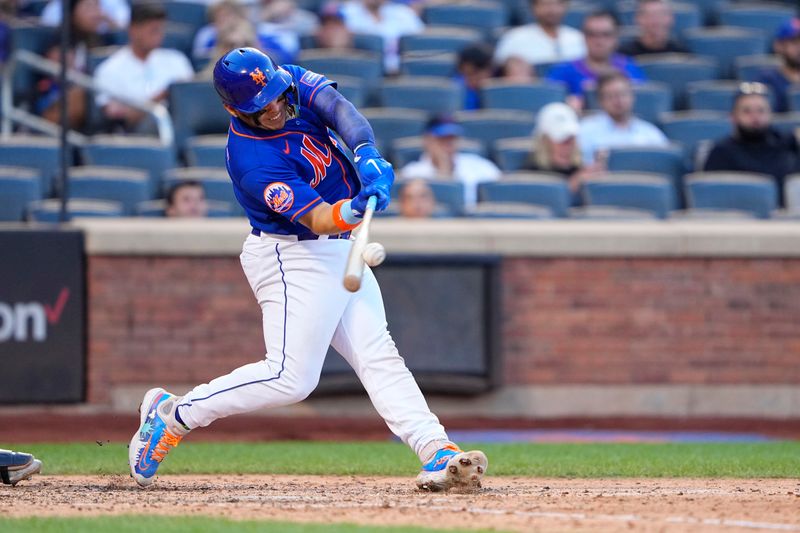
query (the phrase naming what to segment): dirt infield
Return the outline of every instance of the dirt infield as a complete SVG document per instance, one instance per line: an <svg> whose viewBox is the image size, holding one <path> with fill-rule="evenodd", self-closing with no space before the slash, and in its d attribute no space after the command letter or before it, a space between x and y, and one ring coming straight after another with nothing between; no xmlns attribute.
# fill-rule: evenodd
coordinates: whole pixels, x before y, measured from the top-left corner
<svg viewBox="0 0 800 533"><path fill-rule="evenodd" d="M263 519L305 522L341 522L376 525L406 525L467 529L491 528L503 531L652 531L667 532L740 531L755 530L800 531L800 484L797 480L659 479L576 479L488 478L479 494L433 494L417 492L411 479L374 477L234 476L221 480L213 476L163 476L151 489L139 489L129 478L118 476L38 476L13 488L0 485L0 517L138 514L206 515L238 519Z"/></svg>

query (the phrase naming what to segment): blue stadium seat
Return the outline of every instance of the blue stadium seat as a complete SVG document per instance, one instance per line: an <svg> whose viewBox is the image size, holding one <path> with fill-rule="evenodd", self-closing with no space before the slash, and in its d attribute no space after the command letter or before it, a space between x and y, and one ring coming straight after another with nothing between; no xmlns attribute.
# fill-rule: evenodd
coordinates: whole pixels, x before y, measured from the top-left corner
<svg viewBox="0 0 800 533"><path fill-rule="evenodd" d="M450 180L426 179L426 182L430 187L433 193L437 204L444 208L449 215L461 216L464 212L464 187L463 183ZM394 182L391 194L393 198L397 198L401 187L406 180L399 179Z"/></svg>
<svg viewBox="0 0 800 533"><path fill-rule="evenodd" d="M162 195L166 198L166 194L171 187L177 183L187 181L196 181L202 183L207 200L227 202L233 205L239 205L234 193L230 177L225 169L200 167L186 167L184 168L175 168L167 171L164 176L162 186Z"/></svg>
<svg viewBox="0 0 800 533"><path fill-rule="evenodd" d="M667 218L671 210L675 209L675 193L670 177L662 175L638 172L612 172L599 177L585 180L582 189L585 204L590 206L597 205L639 209L649 211L658 218L663 219Z"/></svg>
<svg viewBox="0 0 800 533"><path fill-rule="evenodd" d="M422 33L405 35L400 38L399 45L401 53L416 51L443 52L458 52L465 47L483 39L481 31L464 27L440 26L429 26Z"/></svg>
<svg viewBox="0 0 800 533"><path fill-rule="evenodd" d="M490 37L490 33L493 28L507 25L509 20L509 14L505 5L497 2L490 2L474 1L476 2L464 3L428 4L424 9L423 17L427 23L434 26L439 25L465 27L482 31L486 37Z"/></svg>
<svg viewBox="0 0 800 533"><path fill-rule="evenodd" d="M310 49L301 51L298 61L299 65L332 79L336 80L337 76L346 76L360 79L371 88L383 75L383 67L381 54L362 50L350 50Z"/></svg>
<svg viewBox="0 0 800 533"><path fill-rule="evenodd" d="M379 148L383 153L388 154L394 141L399 138L421 135L424 130L427 119L427 113L416 109L398 108L364 108L360 112L369 120L376 138L376 142Z"/></svg>
<svg viewBox="0 0 800 533"><path fill-rule="evenodd" d="M10 26L10 45L13 50L26 50L42 56L48 47L53 43L58 34L58 28L48 27L19 20L15 20ZM21 99L32 103L35 93L31 89L40 75L27 67L20 64L17 68L12 82L14 99Z"/></svg>
<svg viewBox="0 0 800 533"><path fill-rule="evenodd" d="M493 151L495 159L500 169L506 172L511 172L523 169L526 165L533 147L533 141L531 136L501 139L495 142Z"/></svg>
<svg viewBox="0 0 800 533"><path fill-rule="evenodd" d="M571 198L569 189L566 181L563 177L544 173L533 173L518 172L505 175L500 181L480 183L478 187L478 194L479 202L521 202L546 207L550 209L554 217L562 218L567 216Z"/></svg>
<svg viewBox="0 0 800 533"><path fill-rule="evenodd" d="M752 4L742 5L730 4L720 11L718 20L720 24L733 27L744 27L761 31L765 38L772 40L779 26L794 16L796 10L789 6L780 6L764 2L760 5Z"/></svg>
<svg viewBox="0 0 800 533"><path fill-rule="evenodd" d="M778 190L774 179L765 175L741 172L715 171L717 172L697 172L686 176L686 196L689 207L693 208L728 209L741 210L750 212L758 218L767 219L771 217L771 213L778 207Z"/></svg>
<svg viewBox="0 0 800 533"><path fill-rule="evenodd" d="M687 156L692 156L700 142L706 140L716 140L731 134L732 127L727 113L703 111L681 111L683 112L667 113L661 116L660 124L661 128L669 139L681 143Z"/></svg>
<svg viewBox="0 0 800 533"><path fill-rule="evenodd" d="M641 56L637 58L637 62L649 80L666 84L671 88L673 96L673 108L677 110L686 108L686 95L685 88L689 82L717 79L719 68L715 58L695 56L688 54L655 54L653 55Z"/></svg>
<svg viewBox="0 0 800 533"><path fill-rule="evenodd" d="M188 81L171 84L169 88L169 107L175 130L175 142L178 149L183 149L188 138L196 135L213 134L222 134L228 131L230 116L221 103L219 97L212 84L206 81Z"/></svg>
<svg viewBox="0 0 800 533"><path fill-rule="evenodd" d="M548 207L529 204L518 202L491 202L487 201L478 203L465 214L471 218L508 219L527 219L532 220L553 219L552 210Z"/></svg>
<svg viewBox="0 0 800 533"><path fill-rule="evenodd" d="M450 78L456 73L456 54L452 52L408 52L401 55L401 74L409 76L437 76L446 78Z"/></svg>
<svg viewBox="0 0 800 533"><path fill-rule="evenodd" d="M673 96L669 85L658 82L645 82L633 84L633 89L635 97L633 113L640 118L649 122L658 122L660 115L673 110ZM585 91L587 109L593 110L600 109L596 88L592 88Z"/></svg>
<svg viewBox="0 0 800 533"><path fill-rule="evenodd" d="M190 137L186 142L185 158L189 166L210 167L216 167L225 168L226 160L225 150L227 143L227 135L202 135Z"/></svg>
<svg viewBox="0 0 800 533"><path fill-rule="evenodd" d="M483 85L480 91L481 95L482 107L490 109L507 109L522 110L536 113L545 105L554 102L562 102L566 97L566 89L563 84L545 81L530 83L510 82L499 80L490 80Z"/></svg>
<svg viewBox="0 0 800 533"><path fill-rule="evenodd" d="M70 199L88 199L114 201L121 204L124 215L134 215L136 204L151 199L149 175L146 171L137 169L118 167L87 165L89 166L72 167L69 172L69 184L68 191Z"/></svg>
<svg viewBox="0 0 800 533"><path fill-rule="evenodd" d="M757 54L753 55L737 57L734 61L734 71L737 79L741 81L756 81L763 71L774 68L780 67L781 61L777 55L769 54Z"/></svg>
<svg viewBox="0 0 800 533"><path fill-rule="evenodd" d="M0 138L0 165L7 166L15 166L36 169L41 179L41 194L45 197L49 197L54 190L54 181L60 167L60 151L57 139L42 136L15 135Z"/></svg>
<svg viewBox="0 0 800 533"><path fill-rule="evenodd" d="M384 41L382 36L377 34L353 33L353 47L358 50L362 50L382 55L384 52Z"/></svg>
<svg viewBox="0 0 800 533"><path fill-rule="evenodd" d="M424 137L420 136L415 136L396 139L392 144L391 155L392 153L392 161L396 168L396 171L410 162L417 160L422 154L424 150ZM486 157L487 155L486 148L482 142L473 139L461 138L458 143L458 151L480 155Z"/></svg>
<svg viewBox="0 0 800 533"><path fill-rule="evenodd" d="M503 138L520 137L530 135L535 125L535 114L522 111L488 109L482 110L456 112L455 118L463 127L465 137L480 140L489 147L496 141Z"/></svg>
<svg viewBox="0 0 800 533"><path fill-rule="evenodd" d="M690 50L695 54L712 56L716 58L719 64L720 74L723 78L732 78L735 74L733 70L733 65L735 58L745 55L762 54L767 52L768 40L760 31L745 28L720 26L708 28L696 28L688 30L685 34L685 41Z"/></svg>
<svg viewBox="0 0 800 533"><path fill-rule="evenodd" d="M791 210L800 212L800 174L791 174L793 175L786 176L784 180L784 199L786 207Z"/></svg>
<svg viewBox="0 0 800 533"><path fill-rule="evenodd" d="M26 206L31 202L42 199L42 181L38 171L30 168L18 167L0 167L0 222L18 222L24 219Z"/></svg>
<svg viewBox="0 0 800 533"><path fill-rule="evenodd" d="M193 34L207 23L207 4L202 2L171 1L167 1L162 3L167 12L167 18L168 22L181 24L189 26Z"/></svg>
<svg viewBox="0 0 800 533"><path fill-rule="evenodd" d="M771 125L778 129L785 132L797 134L800 129L800 112L788 112L786 113L774 113L772 116Z"/></svg>
<svg viewBox="0 0 800 533"><path fill-rule="evenodd" d="M67 203L67 220L79 217L120 217L124 215L123 208L119 202L82 199L69 199ZM57 199L47 199L29 203L27 209L27 219L34 222L55 223L60 222L61 201Z"/></svg>
<svg viewBox="0 0 800 533"><path fill-rule="evenodd" d="M671 187L674 194L673 205L677 207L682 205L683 176L688 169L686 155L682 146L678 145L671 145L667 147L624 147L612 148L609 152L607 167L610 172L633 171L653 173L669 176Z"/></svg>
<svg viewBox="0 0 800 533"><path fill-rule="evenodd" d="M348 100L355 106L359 108L363 107L366 103L368 95L368 90L360 79L347 76L339 76L336 78L337 86L337 90Z"/></svg>
<svg viewBox="0 0 800 533"><path fill-rule="evenodd" d="M167 170L176 166L176 157L172 147L164 146L156 139L149 137L139 137L124 135L105 135L93 137L90 143L81 148L81 156L84 164L91 165L128 167L147 171L150 177L150 185L148 191L149 197L155 197L160 188L161 177Z"/></svg>
<svg viewBox="0 0 800 533"><path fill-rule="evenodd" d="M402 76L384 80L379 89L380 99L383 106L392 107L402 107L422 110L431 114L451 112L461 109L464 99L462 86L451 80L438 77Z"/></svg>
<svg viewBox="0 0 800 533"><path fill-rule="evenodd" d="M194 38L196 31L191 25L180 23L170 22L168 21L165 27L165 32L163 41L161 47L178 50L188 57L191 57Z"/></svg>
<svg viewBox="0 0 800 533"><path fill-rule="evenodd" d="M790 89L789 93L790 109L794 111L800 112L800 88L793 88L795 89Z"/></svg>
<svg viewBox="0 0 800 533"><path fill-rule="evenodd" d="M570 2L568 5L568 9L561 24L580 30L582 29L583 22L587 15L595 11L598 7L594 4L589 2L582 3L576 2Z"/></svg>
<svg viewBox="0 0 800 533"><path fill-rule="evenodd" d="M709 81L693 82L689 84L687 88L689 104L690 109L695 110L730 112L733 106L733 102L738 90L740 82L738 81L715 80L717 81ZM773 106L775 98L774 94L770 94L769 98Z"/></svg>

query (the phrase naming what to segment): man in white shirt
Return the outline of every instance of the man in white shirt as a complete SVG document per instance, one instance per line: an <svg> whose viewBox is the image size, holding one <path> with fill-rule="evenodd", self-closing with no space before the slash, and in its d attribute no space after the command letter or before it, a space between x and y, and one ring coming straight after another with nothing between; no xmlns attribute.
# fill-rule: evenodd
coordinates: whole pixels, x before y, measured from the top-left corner
<svg viewBox="0 0 800 533"><path fill-rule="evenodd" d="M634 95L630 79L622 72L614 71L601 76L597 83L597 95L602 111L584 118L581 122L578 139L584 163L603 162L609 148L625 146L666 146L669 142L664 133L654 125L633 115Z"/></svg>
<svg viewBox="0 0 800 533"><path fill-rule="evenodd" d="M409 163L401 169L400 176L405 179L419 178L424 179L453 179L464 184L465 206L470 207L476 204L478 183L486 181L494 181L500 178L501 171L493 162L477 154L458 152L457 147L458 140L463 134L463 128L448 115L439 115L429 121L424 138L424 152L418 161Z"/></svg>
<svg viewBox="0 0 800 533"><path fill-rule="evenodd" d="M155 127L149 120L143 120L147 115L114 99L115 96L142 103L163 101L167 96L168 86L174 82L192 79L194 73L191 63L183 53L177 50L160 48L164 38L166 15L163 6L153 3L133 5L129 30L129 44L119 49L99 65L94 74L94 81L104 91L97 94L96 101L108 120L122 125L126 131L141 133L151 133Z"/></svg>
<svg viewBox="0 0 800 533"><path fill-rule="evenodd" d="M512 57L518 57L532 64L563 62L579 59L587 55L584 37L579 30L561 24L568 8L568 0L530 0L532 14L537 23L525 25L510 29L500 38L495 53L495 62L501 66Z"/></svg>
<svg viewBox="0 0 800 533"><path fill-rule="evenodd" d="M386 73L395 73L399 71L400 61L399 40L403 35L419 33L424 30L425 25L413 9L401 3L389 2L385 0L353 0L342 4L342 10L347 27L354 33L376 34L382 36L384 43L384 66Z"/></svg>

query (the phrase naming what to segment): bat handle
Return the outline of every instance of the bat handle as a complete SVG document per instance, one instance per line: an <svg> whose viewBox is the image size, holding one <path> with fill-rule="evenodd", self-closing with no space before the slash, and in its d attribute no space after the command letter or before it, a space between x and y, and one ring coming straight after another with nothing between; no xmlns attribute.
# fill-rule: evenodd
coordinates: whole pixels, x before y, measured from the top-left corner
<svg viewBox="0 0 800 533"><path fill-rule="evenodd" d="M370 211L374 211L376 207L377 200L376 196L373 195L368 198L366 209Z"/></svg>

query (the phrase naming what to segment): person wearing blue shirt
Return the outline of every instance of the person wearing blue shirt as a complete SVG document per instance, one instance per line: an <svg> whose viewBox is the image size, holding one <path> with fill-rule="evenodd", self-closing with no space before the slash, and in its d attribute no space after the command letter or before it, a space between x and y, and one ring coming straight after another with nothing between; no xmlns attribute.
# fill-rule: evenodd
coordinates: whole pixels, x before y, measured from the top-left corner
<svg viewBox="0 0 800 533"><path fill-rule="evenodd" d="M789 92L792 85L800 83L800 18L793 18L783 23L776 32L775 39L773 46L776 53L781 58L781 65L770 69L766 69L760 73L756 80L768 86L772 94L774 105L773 111L781 113L790 111L792 107L790 103Z"/></svg>
<svg viewBox="0 0 800 533"><path fill-rule="evenodd" d="M598 11L587 16L583 24L583 31L586 42L587 54L585 58L554 66L547 74L547 79L564 83L569 91L568 103L578 110L584 109L585 91L593 86L600 75L615 70L625 73L632 81L644 81L646 77L643 72L632 59L617 52L619 27L616 17L608 11Z"/></svg>

